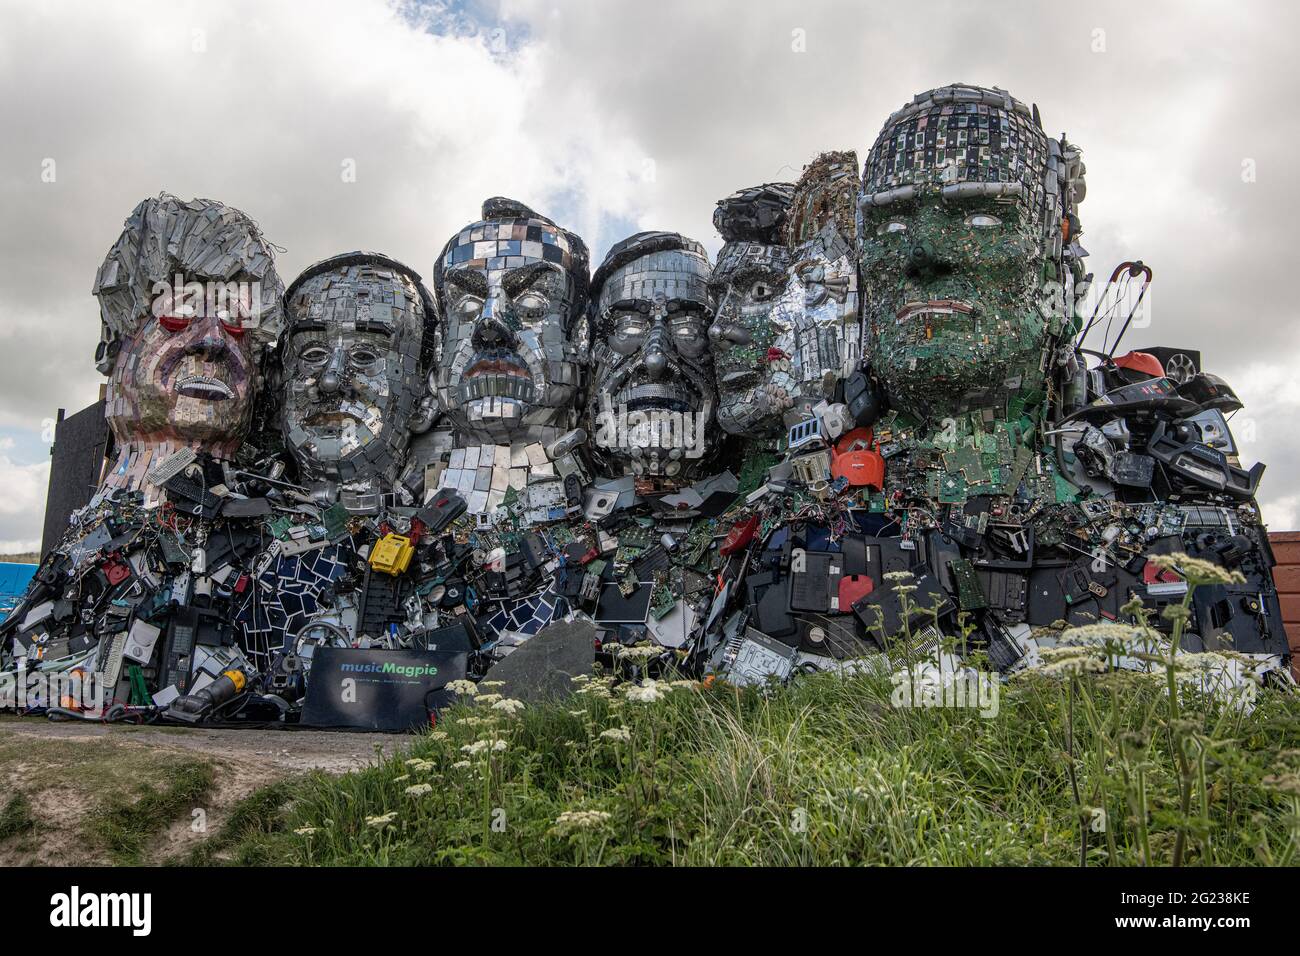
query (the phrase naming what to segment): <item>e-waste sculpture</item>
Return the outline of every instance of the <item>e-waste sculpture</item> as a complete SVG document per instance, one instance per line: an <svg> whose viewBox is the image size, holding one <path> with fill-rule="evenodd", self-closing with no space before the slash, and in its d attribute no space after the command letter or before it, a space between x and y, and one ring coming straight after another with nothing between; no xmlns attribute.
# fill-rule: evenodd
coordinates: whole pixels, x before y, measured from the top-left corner
<svg viewBox="0 0 1300 956"><path fill-rule="evenodd" d="M1085 171L1079 146L1047 134L1036 110L1000 90L956 84L921 93L885 121L861 167L851 151L817 155L794 183L749 187L719 202L714 221L724 243L713 266L702 245L673 232L641 232L613 245L591 279L585 243L520 202L495 197L436 257L432 297L408 267L376 254L348 253L308 268L283 298L270 246L246 215L216 203L162 196L138 206L95 281L105 328L97 363L111 378L108 413L117 445L101 488L0 630L10 689L32 672L92 674L111 689L105 709L28 695L20 709L107 720L280 721L403 729L436 718L454 678L509 674L519 695L599 664L631 679L675 673L753 685L813 671L898 666L902 660L1009 673L1032 666L1068 625L1131 628L1139 612L1168 633L1162 609L1188 594L1182 554L1215 565L1222 582L1197 588L1180 652L1225 651L1236 681L1289 682L1289 653L1256 495L1264 465L1242 469L1227 418L1241 403L1192 351L1159 345L1120 351L1152 272L1130 261L1094 285L1081 242ZM385 700L334 708L342 666L404 675Z"/></svg>

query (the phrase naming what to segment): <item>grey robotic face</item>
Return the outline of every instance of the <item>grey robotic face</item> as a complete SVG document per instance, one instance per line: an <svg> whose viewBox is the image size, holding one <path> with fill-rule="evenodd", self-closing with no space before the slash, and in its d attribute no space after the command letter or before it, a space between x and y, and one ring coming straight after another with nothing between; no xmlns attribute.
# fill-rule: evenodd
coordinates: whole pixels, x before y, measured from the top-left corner
<svg viewBox="0 0 1300 956"><path fill-rule="evenodd" d="M709 455L708 433L716 404L707 331L713 316L708 288L709 262L701 246L670 234L642 234L616 246L606 261L618 264L598 275L599 291L594 305L593 394L589 412L597 450L623 474L676 477L691 474L693 463ZM645 248L645 254L627 257L638 248Z"/></svg>
<svg viewBox="0 0 1300 956"><path fill-rule="evenodd" d="M528 437L534 426L567 426L580 397L586 350L575 321L585 305L586 253L569 234L544 218L519 217L484 221L463 229L443 251L438 291L444 311L434 384L440 407L462 435L493 444Z"/></svg>
<svg viewBox="0 0 1300 956"><path fill-rule="evenodd" d="M339 265L315 265L292 287L289 297L289 333L283 347L283 432L304 478L352 481L383 477L391 481L403 459L409 438L408 426L423 389L420 359L427 307L413 279L382 260L357 262L351 257L339 257Z"/></svg>

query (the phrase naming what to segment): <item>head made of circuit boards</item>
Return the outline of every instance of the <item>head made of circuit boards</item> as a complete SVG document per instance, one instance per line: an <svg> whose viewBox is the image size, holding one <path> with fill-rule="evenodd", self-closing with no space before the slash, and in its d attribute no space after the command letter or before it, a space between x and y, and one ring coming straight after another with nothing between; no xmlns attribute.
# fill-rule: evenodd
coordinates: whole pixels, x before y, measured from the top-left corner
<svg viewBox="0 0 1300 956"><path fill-rule="evenodd" d="M1045 351L1062 328L1063 302L1072 302L1072 284L1082 273L1075 204L1083 199L1083 166L1077 149L1045 136L1036 111L1000 90L956 84L923 93L888 119L865 160L859 204L859 263L863 285L864 353L894 409L930 421L976 409L1001 409L1041 393Z"/></svg>
<svg viewBox="0 0 1300 956"><path fill-rule="evenodd" d="M852 151L823 153L805 168L797 184L786 223L786 243L790 260L781 293L771 313L773 337L768 347L769 384L786 410L786 425L805 419L820 401L831 399L839 381L859 368L861 353L861 326L858 271L855 244L855 210L857 191L857 157Z"/></svg>

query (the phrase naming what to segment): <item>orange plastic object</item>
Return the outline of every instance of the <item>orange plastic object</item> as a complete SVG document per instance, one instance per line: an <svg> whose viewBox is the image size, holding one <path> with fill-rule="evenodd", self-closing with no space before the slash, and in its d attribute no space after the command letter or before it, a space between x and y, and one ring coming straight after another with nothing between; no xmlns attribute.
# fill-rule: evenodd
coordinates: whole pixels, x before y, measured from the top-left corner
<svg viewBox="0 0 1300 956"><path fill-rule="evenodd" d="M870 487L876 490L883 490L885 465L883 457L875 449L872 432L870 428L859 428L845 434L835 446L832 455L831 473L834 478L844 477L851 487Z"/></svg>
<svg viewBox="0 0 1300 956"><path fill-rule="evenodd" d="M1138 351L1130 351L1130 352L1114 358L1114 363L1117 367L1140 372L1156 378L1165 377L1165 370L1160 360L1152 354Z"/></svg>

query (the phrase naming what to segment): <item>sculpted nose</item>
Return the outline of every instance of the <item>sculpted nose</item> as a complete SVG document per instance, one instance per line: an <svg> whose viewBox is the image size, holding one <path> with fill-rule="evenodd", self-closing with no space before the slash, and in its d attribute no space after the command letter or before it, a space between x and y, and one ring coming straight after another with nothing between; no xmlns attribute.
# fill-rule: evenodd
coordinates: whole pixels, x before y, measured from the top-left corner
<svg viewBox="0 0 1300 956"><path fill-rule="evenodd" d="M327 394L335 394L341 387L344 356L343 350L340 346L334 350L328 364L318 380L317 386L320 392Z"/></svg>
<svg viewBox="0 0 1300 956"><path fill-rule="evenodd" d="M199 326L198 333L185 350L187 354L198 355L206 358L210 358L225 352L228 348L219 319L214 316L195 319L194 323Z"/></svg>
<svg viewBox="0 0 1300 956"><path fill-rule="evenodd" d="M711 342L720 347L728 347L734 345L747 345L752 339L749 331L742 326L731 321L721 319L716 321L709 327L708 334Z"/></svg>
<svg viewBox="0 0 1300 956"><path fill-rule="evenodd" d="M485 301L473 334L473 339L476 345L490 347L507 347L514 344L514 336L505 320L510 313L510 304L508 299L503 293L493 292Z"/></svg>
<svg viewBox="0 0 1300 956"><path fill-rule="evenodd" d="M657 321L647 337L643 364L649 377L653 380L661 379L668 367L668 350L671 346L669 342L668 334L661 321Z"/></svg>
<svg viewBox="0 0 1300 956"><path fill-rule="evenodd" d="M944 273L949 271L948 264L942 255L929 242L917 242L911 249L908 254L905 271L909 277L926 277Z"/></svg>
<svg viewBox="0 0 1300 956"><path fill-rule="evenodd" d="M657 380L661 378L667 367L667 358L661 349L648 350L645 362L645 366L651 379Z"/></svg>

